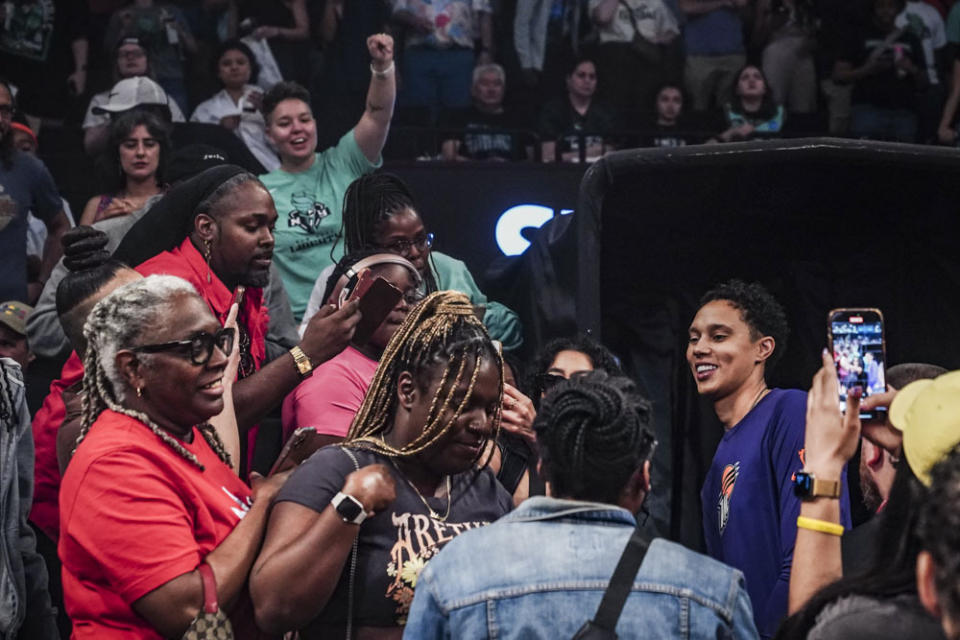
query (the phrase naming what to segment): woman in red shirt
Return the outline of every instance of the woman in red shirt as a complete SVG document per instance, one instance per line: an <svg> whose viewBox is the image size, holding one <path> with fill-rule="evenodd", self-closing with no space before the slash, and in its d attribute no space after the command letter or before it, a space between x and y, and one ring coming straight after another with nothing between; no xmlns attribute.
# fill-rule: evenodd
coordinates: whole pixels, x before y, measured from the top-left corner
<svg viewBox="0 0 960 640"><path fill-rule="evenodd" d="M264 533L269 503L286 476L254 480L252 491L233 471L224 445L207 421L224 410L224 377L236 330L222 327L189 283L173 276L150 276L117 289L94 307L83 330L88 346L84 361L84 387L87 391L78 446L63 479L60 496L61 526L59 553L62 561L65 604L74 624L73 638L144 638L181 637L206 602L202 574L208 565L214 577L219 605L230 618L237 638L256 635L245 587L248 574Z"/></svg>

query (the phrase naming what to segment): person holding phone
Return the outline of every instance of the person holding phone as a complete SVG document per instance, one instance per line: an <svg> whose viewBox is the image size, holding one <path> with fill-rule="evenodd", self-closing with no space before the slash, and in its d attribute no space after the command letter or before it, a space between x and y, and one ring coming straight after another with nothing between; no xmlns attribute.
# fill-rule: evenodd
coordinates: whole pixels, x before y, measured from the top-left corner
<svg viewBox="0 0 960 640"><path fill-rule="evenodd" d="M194 286L222 324L227 320L238 286L245 286L245 291L238 317L240 359L238 378L234 391L237 421L242 440L247 442L247 457L242 462L251 465L257 423L320 364L342 351L352 336L360 315L356 302L337 310L326 308L315 317L299 342L272 359L267 357L266 336L270 320L263 289L270 283L274 241L273 228L278 216L270 194L255 176L234 165L222 165L207 170L173 188L129 229L113 256L128 264L135 264L141 274L165 273L182 277Z"/></svg>
<svg viewBox="0 0 960 640"><path fill-rule="evenodd" d="M427 231L412 192L406 182L392 174L379 172L360 177L352 182L346 191L343 206L343 221L340 231L347 253L373 249L402 256L415 265L422 278L422 291L427 294L440 290L455 290L466 294L477 309L481 310L482 320L492 339L501 342L504 351L517 350L523 343L522 325L516 313L504 305L488 299L480 289L465 263L433 249L435 235ZM323 295L330 271L326 268L319 276L314 284L303 319L304 324L322 306L325 299ZM338 248L335 244L330 255Z"/></svg>
<svg viewBox="0 0 960 640"><path fill-rule="evenodd" d="M708 398L725 430L701 490L704 535L708 554L744 572L760 637L772 637L787 610L791 564L801 501L794 493L793 477L804 468L804 434L807 394L800 390L768 388L767 376L785 349L788 327L783 307L760 284L731 280L706 293L690 326L686 357L700 395ZM841 501L844 525L850 526L850 515L843 472L836 477L820 479L836 482L837 496Z"/></svg>
<svg viewBox="0 0 960 640"><path fill-rule="evenodd" d="M338 442L346 436L355 415L360 408L383 352L389 342L407 316L408 312L422 297L419 291L420 275L414 266L402 257L379 253L374 250L349 254L340 260L329 278L325 293L326 304L335 304L348 279L347 272L362 263L369 278L381 278L402 292L402 296L372 334L361 342L354 338L342 352L316 368L312 376L299 384L283 401L283 432L285 441L297 427L314 427L319 435L326 436L320 441L326 444Z"/></svg>
<svg viewBox="0 0 960 640"><path fill-rule="evenodd" d="M347 637L400 639L420 572L445 544L464 531L494 521L511 509L510 497L484 465L486 440L495 437L500 423L503 378L502 359L463 293L444 291L431 294L411 311L387 346L367 394L343 445L323 448L296 469L274 503L262 551L253 568L250 587L259 627L272 635L298 629L303 639Z"/></svg>

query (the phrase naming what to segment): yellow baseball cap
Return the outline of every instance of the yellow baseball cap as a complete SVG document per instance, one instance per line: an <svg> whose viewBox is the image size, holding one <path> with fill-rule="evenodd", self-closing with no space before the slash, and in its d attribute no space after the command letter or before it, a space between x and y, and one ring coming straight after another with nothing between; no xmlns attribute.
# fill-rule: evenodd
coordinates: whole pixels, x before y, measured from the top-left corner
<svg viewBox="0 0 960 640"><path fill-rule="evenodd" d="M933 466L960 442L960 370L944 374L932 380L928 379L914 381L898 392L890 406L889 419L892 425L903 433L903 452L911 469L920 481L928 487L931 483L930 472Z"/></svg>

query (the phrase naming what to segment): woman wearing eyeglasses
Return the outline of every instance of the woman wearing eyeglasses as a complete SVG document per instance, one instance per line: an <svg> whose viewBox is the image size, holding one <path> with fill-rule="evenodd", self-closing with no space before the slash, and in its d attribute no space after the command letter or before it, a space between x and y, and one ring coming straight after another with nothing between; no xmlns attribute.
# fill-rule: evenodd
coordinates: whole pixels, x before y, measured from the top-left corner
<svg viewBox="0 0 960 640"><path fill-rule="evenodd" d="M230 457L209 421L224 409L224 379L235 330L222 327L190 284L174 276L150 276L118 288L94 307L83 329L87 344L84 379L86 393L77 450L64 476L60 494L61 522L59 554L63 561L63 588L75 638L150 638L181 637L214 593L221 611L229 617L238 639L256 634L246 587L246 580L264 533L268 506L286 477L254 478L252 490L230 468Z"/></svg>
<svg viewBox="0 0 960 640"><path fill-rule="evenodd" d="M479 313L492 339L500 342L505 351L517 349L522 343L522 326L516 313L500 303L489 301L477 285L467 266L461 261L433 249L435 235L426 230L410 188L397 176L385 173L363 175L350 184L345 195L343 209L343 221L340 233L347 253L368 249L375 249L399 255L413 263L422 276L424 293L428 294L438 290L453 290L466 294ZM321 306L329 272L325 269L320 275L311 294L301 328L301 333L306 322Z"/></svg>
<svg viewBox="0 0 960 640"><path fill-rule="evenodd" d="M284 441L299 427L314 427L323 437L324 445L339 442L346 436L355 415L360 409L385 348L407 316L408 312L423 297L420 292L421 276L412 263L397 255L383 253L377 250L368 250L349 254L338 262L327 282L324 298L328 304L336 304L348 283L368 272L367 277L382 278L404 294L381 323L369 336L354 337L342 352L317 367L311 376L302 382L284 399L282 415Z"/></svg>

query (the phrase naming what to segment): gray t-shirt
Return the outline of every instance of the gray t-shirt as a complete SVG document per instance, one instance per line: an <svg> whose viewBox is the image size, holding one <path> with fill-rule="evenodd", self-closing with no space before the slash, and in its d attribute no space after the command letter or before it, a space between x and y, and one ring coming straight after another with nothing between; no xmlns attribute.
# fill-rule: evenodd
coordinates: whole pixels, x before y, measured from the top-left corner
<svg viewBox="0 0 960 640"><path fill-rule="evenodd" d="M0 253L3 257L0 261L0 300L12 300L27 301L27 269L26 265L27 247L28 213L32 211L37 218L45 222L51 220L62 208L60 196L52 177L41 161L20 151L14 151L10 165L0 162Z"/></svg>
<svg viewBox="0 0 960 640"><path fill-rule="evenodd" d="M405 624L418 575L425 565L445 544L464 531L490 523L512 509L512 499L488 469L468 471L452 477L448 517L447 498L430 496L423 499L440 518L433 517L424 502L388 458L366 450L351 448L361 468L375 463L385 465L394 477L397 497L390 506L361 524L354 592L354 625L391 627ZM353 462L341 446L330 446L317 451L294 472L275 500L295 502L321 513L341 488L347 475L355 470ZM336 637L345 622L350 558L333 594L322 613L301 632L303 638Z"/></svg>
<svg viewBox="0 0 960 640"><path fill-rule="evenodd" d="M807 640L845 640L849 638L869 638L877 640L910 638L914 640L945 640L940 623L924 610L915 594L904 594L883 598L855 594L843 597L827 605L817 617L816 623L807 636Z"/></svg>

